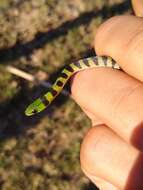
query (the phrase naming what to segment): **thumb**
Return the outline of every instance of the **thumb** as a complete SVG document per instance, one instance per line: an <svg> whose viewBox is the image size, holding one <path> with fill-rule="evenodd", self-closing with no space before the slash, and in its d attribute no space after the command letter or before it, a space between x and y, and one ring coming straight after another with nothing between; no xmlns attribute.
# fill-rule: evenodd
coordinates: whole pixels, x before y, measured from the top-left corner
<svg viewBox="0 0 143 190"><path fill-rule="evenodd" d="M143 17L143 0L132 0L132 4L133 8L134 11L136 16Z"/></svg>

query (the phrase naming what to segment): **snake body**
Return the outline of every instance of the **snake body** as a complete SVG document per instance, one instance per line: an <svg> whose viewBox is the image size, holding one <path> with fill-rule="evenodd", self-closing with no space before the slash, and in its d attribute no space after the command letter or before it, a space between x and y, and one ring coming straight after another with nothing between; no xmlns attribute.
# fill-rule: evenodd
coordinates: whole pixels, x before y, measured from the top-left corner
<svg viewBox="0 0 143 190"><path fill-rule="evenodd" d="M116 69L120 69L119 65L110 57L92 56L94 57L91 57L79 60L75 62L71 63L64 68L55 82L52 87L50 91L49 91L41 97L37 99L31 104L29 105L25 111L25 113L27 116L31 116L44 110L56 97L62 90L65 85L71 76L77 72L83 70L91 68L106 67Z"/></svg>

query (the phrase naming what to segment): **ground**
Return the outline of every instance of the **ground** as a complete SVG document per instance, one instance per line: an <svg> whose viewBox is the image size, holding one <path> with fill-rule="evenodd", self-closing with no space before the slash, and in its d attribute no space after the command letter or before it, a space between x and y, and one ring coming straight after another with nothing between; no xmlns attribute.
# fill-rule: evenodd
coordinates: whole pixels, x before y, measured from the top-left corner
<svg viewBox="0 0 143 190"><path fill-rule="evenodd" d="M80 145L84 136L89 128L91 124L89 120L71 98L61 95L47 110L40 114L31 118L26 117L24 114L25 107L37 97L48 90L36 84L31 83L9 73L5 69L7 65L12 65L29 73L41 80L48 80L53 83L57 75L64 65L80 58L91 56L95 54L93 48L93 43L97 28L103 21L112 16L122 14L129 14L131 10L129 1L123 0L55 0L0 0L0 96L0 189L5 190L77 190L94 190L96 189L83 174L80 168L79 159L79 155Z"/></svg>

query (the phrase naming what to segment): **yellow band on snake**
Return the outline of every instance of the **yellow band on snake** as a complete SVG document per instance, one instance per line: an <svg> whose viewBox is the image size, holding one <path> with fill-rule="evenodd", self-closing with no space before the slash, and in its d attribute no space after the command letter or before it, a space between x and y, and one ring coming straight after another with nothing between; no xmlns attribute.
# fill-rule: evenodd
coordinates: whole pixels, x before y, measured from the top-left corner
<svg viewBox="0 0 143 190"><path fill-rule="evenodd" d="M116 69L120 69L119 65L111 58L109 57L93 56L95 57L91 57L79 60L79 61L72 63L68 65L64 68L59 76L53 85L50 91L45 94L41 97L37 99L31 104L29 105L25 111L25 115L30 116L31 116L44 110L56 97L62 90L65 85L71 76L77 72L83 70L92 68L105 67Z"/></svg>

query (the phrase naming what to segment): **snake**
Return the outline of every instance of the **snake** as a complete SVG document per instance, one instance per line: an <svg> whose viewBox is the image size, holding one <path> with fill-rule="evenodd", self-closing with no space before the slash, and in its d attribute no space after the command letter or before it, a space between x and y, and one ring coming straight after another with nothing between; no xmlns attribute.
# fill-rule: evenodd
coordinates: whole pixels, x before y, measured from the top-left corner
<svg viewBox="0 0 143 190"><path fill-rule="evenodd" d="M31 116L36 114L46 109L60 93L70 78L76 73L82 70L93 68L107 67L109 68L116 69L120 70L121 69L119 65L110 57L102 56L94 56L92 57L84 58L77 61L71 63L65 66L63 70L61 72L59 76L56 80L54 84L52 85L51 89L42 96L37 99L26 108L25 113L26 116Z"/></svg>

